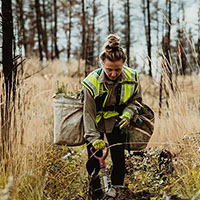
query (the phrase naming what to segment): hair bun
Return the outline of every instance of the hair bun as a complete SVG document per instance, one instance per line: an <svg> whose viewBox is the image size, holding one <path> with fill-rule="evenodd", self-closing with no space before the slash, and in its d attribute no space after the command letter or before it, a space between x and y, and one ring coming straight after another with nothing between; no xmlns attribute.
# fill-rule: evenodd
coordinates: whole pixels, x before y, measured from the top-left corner
<svg viewBox="0 0 200 200"><path fill-rule="evenodd" d="M109 34L107 38L107 40L105 44L104 45L104 50L99 56L101 62L104 63L106 59L112 62L113 62L117 61L122 60L124 64L126 61L126 55L123 49L120 45L120 37L114 34Z"/></svg>
<svg viewBox="0 0 200 200"><path fill-rule="evenodd" d="M109 36L108 34L107 41L108 42L106 42L104 47L105 51L109 52L113 50L118 49L120 46L120 37L119 37L114 34L110 34Z"/></svg>
<svg viewBox="0 0 200 200"><path fill-rule="evenodd" d="M120 37L117 36L113 34L110 34L107 39L107 41L110 47L115 47L113 48L118 47L120 46Z"/></svg>

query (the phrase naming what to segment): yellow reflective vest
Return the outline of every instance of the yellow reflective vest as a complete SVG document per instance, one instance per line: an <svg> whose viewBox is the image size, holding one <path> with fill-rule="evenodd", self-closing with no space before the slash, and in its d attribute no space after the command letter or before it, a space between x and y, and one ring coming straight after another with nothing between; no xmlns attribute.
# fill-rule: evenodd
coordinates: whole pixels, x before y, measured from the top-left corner
<svg viewBox="0 0 200 200"><path fill-rule="evenodd" d="M83 86L87 88L96 102L96 103L100 103L97 101L100 100L101 102L101 108L97 110L96 122L98 123L101 120L102 116L105 120L106 119L117 116L119 115L119 111L117 109L111 110L104 109L108 97L109 91L105 83L99 83L99 77L103 70L104 69L100 68L96 70L95 70L88 75L82 82ZM127 103L129 99L137 93L139 87L138 72L128 67L124 67L123 70L126 76L126 78L120 80L118 86L119 86L116 98L117 98L117 102L118 106L123 105Z"/></svg>

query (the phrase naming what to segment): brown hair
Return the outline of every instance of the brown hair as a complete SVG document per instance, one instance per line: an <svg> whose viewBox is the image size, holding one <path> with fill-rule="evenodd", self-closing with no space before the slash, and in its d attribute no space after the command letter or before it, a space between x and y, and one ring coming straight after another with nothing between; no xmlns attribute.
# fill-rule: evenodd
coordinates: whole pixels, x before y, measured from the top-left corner
<svg viewBox="0 0 200 200"><path fill-rule="evenodd" d="M124 64L126 60L126 54L125 54L123 49L120 46L120 37L116 36L118 35L113 34L109 34L107 38L107 42L104 45L104 51L100 54L99 59L100 57L100 61L102 61L104 63L107 58L110 61L118 61L122 59Z"/></svg>

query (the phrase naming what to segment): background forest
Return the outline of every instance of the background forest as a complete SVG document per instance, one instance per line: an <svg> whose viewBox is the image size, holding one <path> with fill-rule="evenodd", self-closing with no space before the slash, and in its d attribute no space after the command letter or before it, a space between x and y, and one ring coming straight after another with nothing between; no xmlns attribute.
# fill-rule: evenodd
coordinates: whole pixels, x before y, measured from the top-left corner
<svg viewBox="0 0 200 200"><path fill-rule="evenodd" d="M151 76L153 67L155 72L157 67L151 60L155 61L162 57L162 53L166 54L166 59L170 53L171 62L176 73L187 74L192 74L191 66L198 74L198 66L197 59L199 55L200 20L199 1L161 1L151 0L153 1L138 0L133 2L121 0L105 0L101 1L97 0L76 0L72 1L58 0L38 0L34 1L18 0L16 1L12 0L13 31L15 39L13 47L17 54L21 54L26 57L37 56L42 61L58 58L68 62L72 59L80 60L81 59L86 61L86 65L96 66L98 62L98 56L101 51L107 35L110 33L117 33L122 39L122 43L127 53L128 59L126 64L136 67L139 65L140 69L146 72Z"/></svg>
<svg viewBox="0 0 200 200"><path fill-rule="evenodd" d="M131 191L136 192L147 191L153 199L173 199L174 194L183 199L189 199L196 200L200 198L200 91L199 67L200 61L200 0L187 0L138 0L134 1L124 0L1 0L0 9L1 24L0 37L0 128L0 200L11 199L21 200L74 199L85 199L87 195L88 184L86 171L84 166L86 159L85 146L71 148L64 146L56 146L52 144L54 127L53 120L53 101L52 96L56 91L58 86L63 83L67 88L67 92L74 94L81 90L81 82L88 73L99 66L98 56L109 33L117 33L121 38L121 43L127 54L127 65L139 70L144 102L151 106L156 115L155 130L148 146L149 150L144 152L145 158L142 159L136 156L127 160L127 171L126 184ZM162 153L171 152L164 160L160 162ZM110 162L108 158L108 172Z"/></svg>

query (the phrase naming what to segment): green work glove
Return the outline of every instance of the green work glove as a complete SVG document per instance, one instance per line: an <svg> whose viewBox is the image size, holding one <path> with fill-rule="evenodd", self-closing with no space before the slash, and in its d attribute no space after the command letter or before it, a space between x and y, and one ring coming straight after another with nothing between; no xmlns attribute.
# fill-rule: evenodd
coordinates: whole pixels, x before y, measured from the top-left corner
<svg viewBox="0 0 200 200"><path fill-rule="evenodd" d="M100 139L96 139L92 144L95 149L98 150L103 150L105 148L105 144L104 140Z"/></svg>
<svg viewBox="0 0 200 200"><path fill-rule="evenodd" d="M131 115L127 112L124 112L120 117L121 121L119 123L120 129L127 128L130 124Z"/></svg>

